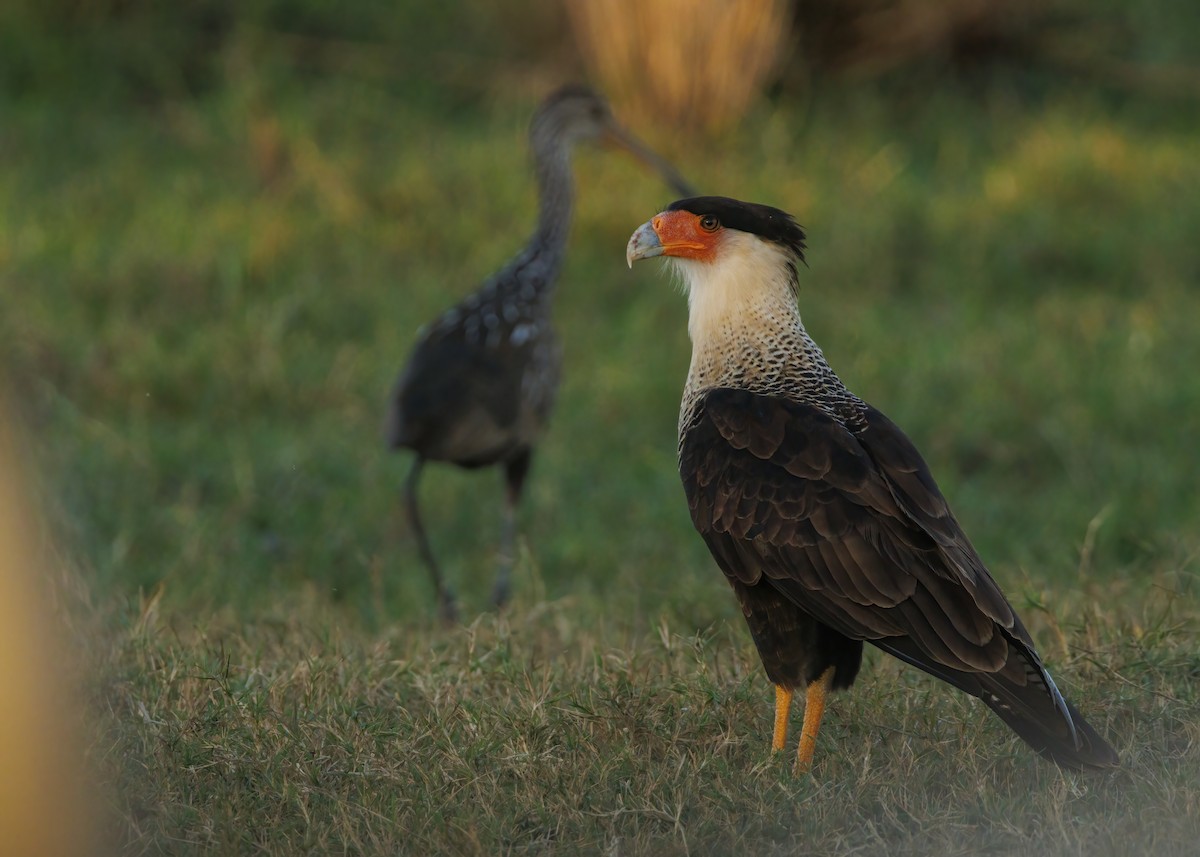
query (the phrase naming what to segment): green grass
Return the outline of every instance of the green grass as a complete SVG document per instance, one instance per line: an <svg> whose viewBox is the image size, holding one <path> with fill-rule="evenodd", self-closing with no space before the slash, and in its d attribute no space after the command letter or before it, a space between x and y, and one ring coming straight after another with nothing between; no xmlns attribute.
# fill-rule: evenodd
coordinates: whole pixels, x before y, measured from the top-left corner
<svg viewBox="0 0 1200 857"><path fill-rule="evenodd" d="M664 620L645 633L602 618L587 624L575 598L518 608L509 618L482 617L463 630L439 635L404 626L376 636L340 630L321 605L302 598L253 623L205 621L203 630L168 631L152 615L121 639L105 712L121 728L101 743L100 752L129 758L119 809L140 844L231 853L526 853L965 853L1120 854L1154 846L1162 853L1188 853L1196 830L1196 695L1186 690L1196 653L1174 636L1170 610L1155 606L1159 626L1138 640L1096 621L1072 657L1056 657L1081 704L1102 722L1125 756L1125 770L1112 776L1067 776L1015 745L1002 726L969 701L876 656L853 693L839 697L824 725L820 758L811 777L792 777L788 757L774 758L767 751L771 692L739 627L725 624L699 631Z"/></svg>
<svg viewBox="0 0 1200 857"><path fill-rule="evenodd" d="M674 422L688 354L684 300L653 265L627 272L622 251L629 233L671 195L620 157L588 150L577 157L580 201L556 314L566 343L567 377L555 423L534 464L514 609L447 632L434 626L430 590L396 506L407 461L379 444L384 397L421 323L474 286L520 246L535 219L523 132L539 85L481 100L447 84L249 64L233 52L227 77L195 96L79 103L5 96L0 186L0 355L44 477L41 493L83 596L68 620L80 648L92 754L110 814L106 834L129 853L1096 854L1188 854L1200 833L1200 749L1195 439L1200 433L1200 196L1200 136L1192 111L1052 85L1035 98L1000 84L895 95L831 84L806 103L782 96L725 139L708 142L640 128L705 190L773 203L796 213L811 235L801 297L807 324L847 383L894 418L917 441L981 553L1030 626L1061 684L1121 751L1126 767L1113 777L1068 776L1035 758L977 704L874 655L857 686L832 704L812 777L792 778L788 760L767 753L772 696L724 583L689 524L674 465ZM423 494L436 547L472 618L485 604L499 526L500 476L430 469Z"/></svg>

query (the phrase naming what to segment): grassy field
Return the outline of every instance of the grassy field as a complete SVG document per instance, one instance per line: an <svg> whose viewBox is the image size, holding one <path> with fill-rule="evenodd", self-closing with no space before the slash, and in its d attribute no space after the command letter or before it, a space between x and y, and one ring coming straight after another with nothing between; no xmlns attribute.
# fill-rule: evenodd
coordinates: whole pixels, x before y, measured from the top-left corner
<svg viewBox="0 0 1200 857"><path fill-rule="evenodd" d="M531 476L514 607L500 617L484 611L499 529L500 476L430 470L423 489L432 537L469 616L463 628L441 629L396 500L408 461L381 449L382 403L419 326L507 259L525 239L535 217L524 135L531 108L553 74L510 72L484 93L453 77L419 80L397 65L292 66L294 51L250 34L226 50L214 81L142 98L100 74L95 99L52 75L24 90L18 59L5 65L0 184L0 354L56 539L63 622L73 643L106 839L121 853L392 854L1191 854L1200 838L1200 680L1196 439L1200 434L1200 126L1194 104L1023 79L857 87L835 82L772 100L719 141L638 127L704 190L772 203L796 213L811 237L800 297L808 326L846 382L903 426L924 452L966 529L1030 627L1057 679L1124 757L1113 776L1070 776L1037 759L974 701L872 653L856 688L832 703L811 776L768 753L772 695L723 580L690 526L675 470L675 418L688 356L684 300L653 265L625 270L626 237L671 195L620 156L588 150L576 158L580 200L557 310L568 365L559 411Z"/></svg>

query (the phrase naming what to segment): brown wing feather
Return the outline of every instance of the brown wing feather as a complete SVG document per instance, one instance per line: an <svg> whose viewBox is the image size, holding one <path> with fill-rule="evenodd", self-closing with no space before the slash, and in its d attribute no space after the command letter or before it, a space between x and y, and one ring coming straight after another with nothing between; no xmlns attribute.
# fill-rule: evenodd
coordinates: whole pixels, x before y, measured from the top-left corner
<svg viewBox="0 0 1200 857"><path fill-rule="evenodd" d="M904 433L887 417L876 409L867 406L866 427L857 438L887 479L896 500L906 515L937 543L954 582L963 586L986 614L1012 630L1019 639L1030 645L1032 640L983 564L953 515L920 454Z"/></svg>
<svg viewBox="0 0 1200 857"><path fill-rule="evenodd" d="M765 575L782 590L796 583L802 604L828 613L836 630L856 638L873 639L901 634L919 635L934 658L952 669L997 669L1005 662L1007 645L993 632L998 624L1020 638L1027 636L959 528L920 457L892 424L869 420L864 437L886 440L884 461L876 462L862 440L817 408L784 399L719 388L705 397L701 419L685 434L680 462L695 524L702 534L752 540L761 558L751 567L732 562L725 570L748 585ZM895 488L889 478L894 470L903 487Z"/></svg>
<svg viewBox="0 0 1200 857"><path fill-rule="evenodd" d="M1029 635L957 523L920 454L898 428L880 412L867 407L864 428L856 433L812 405L737 390L717 389L707 393L681 439L680 467L693 521L725 574L745 587L768 583L824 625L852 639L866 640L986 701L1028 742L1063 764L1112 764L1116 755L1066 704L1038 659Z"/></svg>

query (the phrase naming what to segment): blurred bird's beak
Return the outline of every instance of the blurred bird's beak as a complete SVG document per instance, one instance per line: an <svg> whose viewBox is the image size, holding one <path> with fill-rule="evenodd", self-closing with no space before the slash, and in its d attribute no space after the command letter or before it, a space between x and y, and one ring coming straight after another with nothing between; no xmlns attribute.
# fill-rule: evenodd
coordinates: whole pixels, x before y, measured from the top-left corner
<svg viewBox="0 0 1200 857"><path fill-rule="evenodd" d="M628 242L626 255L627 265L631 268L634 261L662 255L664 250L659 237L654 227L654 221L648 221L640 226L633 234Z"/></svg>
<svg viewBox="0 0 1200 857"><path fill-rule="evenodd" d="M696 191L675 169L672 165L618 124L614 122L608 125L603 140L627 151L641 162L661 175L666 182L683 197L691 197L696 195Z"/></svg>

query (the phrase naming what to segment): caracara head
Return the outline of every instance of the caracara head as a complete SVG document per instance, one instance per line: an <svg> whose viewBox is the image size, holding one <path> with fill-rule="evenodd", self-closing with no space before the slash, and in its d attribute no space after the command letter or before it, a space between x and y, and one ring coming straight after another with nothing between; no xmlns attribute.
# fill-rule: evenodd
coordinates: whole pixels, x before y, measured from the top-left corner
<svg viewBox="0 0 1200 857"><path fill-rule="evenodd" d="M795 262L804 260L805 234L792 216L781 210L765 205L743 202L726 197L706 196L678 200L635 231L627 246L627 263L655 256L666 256L683 263L710 264L720 263L723 257L740 245L769 244Z"/></svg>
<svg viewBox="0 0 1200 857"><path fill-rule="evenodd" d="M794 308L797 267L804 259L804 232L790 214L768 206L712 196L678 200L635 231L627 244L627 263L660 255L669 259L682 277L688 291L693 336L710 325L726 325L741 318L761 318L765 312L772 317L789 306Z"/></svg>

